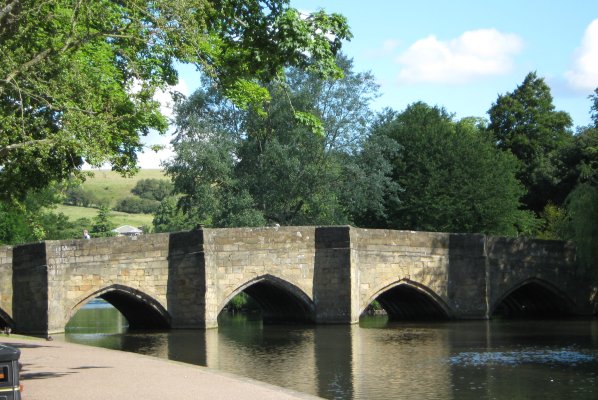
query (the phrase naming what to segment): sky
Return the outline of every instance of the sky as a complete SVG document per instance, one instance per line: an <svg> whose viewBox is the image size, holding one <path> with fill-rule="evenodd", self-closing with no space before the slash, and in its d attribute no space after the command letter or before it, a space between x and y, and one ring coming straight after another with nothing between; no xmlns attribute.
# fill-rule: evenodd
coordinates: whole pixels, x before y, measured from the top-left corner
<svg viewBox="0 0 598 400"><path fill-rule="evenodd" d="M514 91L529 72L535 71L550 86L556 109L570 114L576 127L590 124L590 102L588 98L598 86L598 0L503 0L499 1L469 0L424 0L414 1L392 0L291 0L291 6L305 13L322 9L329 13L339 13L345 16L353 34L352 40L343 44L343 53L353 59L355 72L371 71L380 85L381 95L372 106L375 111L388 107L400 111L410 104L419 101L443 107L457 118L472 116L487 118L487 112L499 96ZM177 89L184 94L190 94L197 86L198 77L193 68L183 66L179 68L181 81ZM158 154L147 152L139 157L141 168L159 168L160 161L172 154L168 149ZM152 135L146 139L148 144L168 144L171 138ZM167 93L160 98L165 104L164 111L169 114Z"/></svg>

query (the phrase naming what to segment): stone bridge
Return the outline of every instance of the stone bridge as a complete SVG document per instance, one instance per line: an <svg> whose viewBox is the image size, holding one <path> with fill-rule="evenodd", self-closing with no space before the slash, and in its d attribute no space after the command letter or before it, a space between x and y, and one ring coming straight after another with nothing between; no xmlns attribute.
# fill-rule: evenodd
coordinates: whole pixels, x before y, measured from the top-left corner
<svg viewBox="0 0 598 400"><path fill-rule="evenodd" d="M265 320L353 324L373 300L378 300L391 319L486 319L495 315L520 316L590 315L593 311L592 288L584 272L575 264L575 249L566 242L500 238L482 235L363 229L346 226L331 227L302 227L207 229L185 232L86 240L49 241L13 247L0 247L0 325L8 325L20 332L42 334L61 332L77 310L94 298L103 298L122 312L132 328L216 328L218 315L234 296L243 291L260 303Z"/></svg>

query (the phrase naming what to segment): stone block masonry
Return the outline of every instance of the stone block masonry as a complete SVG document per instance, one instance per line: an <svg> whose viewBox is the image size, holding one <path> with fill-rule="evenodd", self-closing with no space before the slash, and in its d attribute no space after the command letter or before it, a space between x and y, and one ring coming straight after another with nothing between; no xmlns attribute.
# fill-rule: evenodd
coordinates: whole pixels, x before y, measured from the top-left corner
<svg viewBox="0 0 598 400"><path fill-rule="evenodd" d="M495 238L479 234L459 234L363 229L346 226L328 227L299 227L208 229L185 232L86 240L49 241L13 247L0 247L0 324L12 326L21 332L39 334L61 332L75 312L94 297L102 297L117 307L134 327L209 328L216 327L218 314L236 294L245 291L256 297L272 319L301 319L321 323L357 323L360 315L373 300L390 291L396 294L384 298L389 302L402 292L396 288L408 287L416 300L426 299L450 319L488 318L500 302L514 290L531 281L538 283L567 299L576 314L591 313L592 305L589 301L592 289L584 271L577 269L574 247L564 242Z"/></svg>

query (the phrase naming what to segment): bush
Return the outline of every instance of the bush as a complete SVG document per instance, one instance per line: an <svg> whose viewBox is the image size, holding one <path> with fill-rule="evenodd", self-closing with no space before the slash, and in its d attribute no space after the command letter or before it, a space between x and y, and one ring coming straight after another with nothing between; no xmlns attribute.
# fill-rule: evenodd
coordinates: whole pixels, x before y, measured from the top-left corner
<svg viewBox="0 0 598 400"><path fill-rule="evenodd" d="M143 213L147 214L151 214L155 213L159 206L160 202L153 200L143 198L131 197L120 200L114 208L114 210L129 213L138 214Z"/></svg>
<svg viewBox="0 0 598 400"><path fill-rule="evenodd" d="M167 180L161 179L143 179L138 181L134 188L130 191L134 194L144 199L159 201L161 201L168 196L169 196L173 189L173 184Z"/></svg>

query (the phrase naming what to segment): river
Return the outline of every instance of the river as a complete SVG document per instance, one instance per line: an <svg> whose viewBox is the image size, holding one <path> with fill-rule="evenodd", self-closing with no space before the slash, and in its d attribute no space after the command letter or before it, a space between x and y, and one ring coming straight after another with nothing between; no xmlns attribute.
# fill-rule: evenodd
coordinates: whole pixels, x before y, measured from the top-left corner
<svg viewBox="0 0 598 400"><path fill-rule="evenodd" d="M165 332L127 332L126 322L118 311L105 303L93 301L77 313L70 322L62 339L67 341L145 354L209 367L330 399L363 399L372 400L395 399L557 399L598 400L598 320L510 320L409 323L388 323L385 317L365 317L355 326L333 325L306 326L288 325L264 325L259 317L223 314L219 321L220 328L206 331L176 330Z"/></svg>

